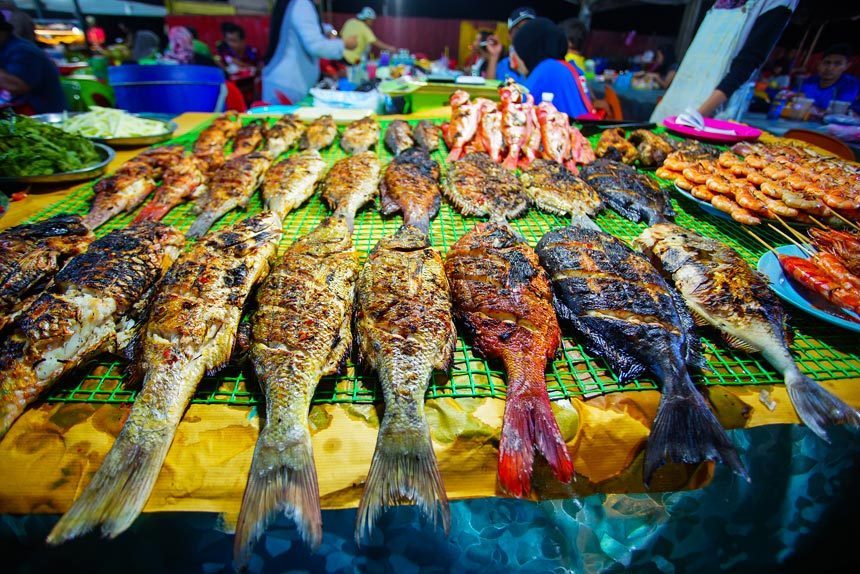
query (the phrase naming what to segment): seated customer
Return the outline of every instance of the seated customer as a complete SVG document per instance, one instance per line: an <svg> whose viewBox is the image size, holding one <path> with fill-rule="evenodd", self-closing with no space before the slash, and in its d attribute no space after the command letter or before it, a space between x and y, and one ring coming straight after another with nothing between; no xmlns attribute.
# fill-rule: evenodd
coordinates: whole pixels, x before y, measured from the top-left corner
<svg viewBox="0 0 860 574"><path fill-rule="evenodd" d="M193 51L193 37L191 33L186 27L177 26L170 28L168 35L169 41L169 48L162 57L163 61L172 62L179 64L188 64L218 67L213 59Z"/></svg>
<svg viewBox="0 0 860 574"><path fill-rule="evenodd" d="M242 27L230 22L226 22L221 25L223 40L218 43L217 48L219 56L226 66L234 65L240 68L256 68L261 62L257 50L253 47L248 45L246 41L245 32Z"/></svg>
<svg viewBox="0 0 860 574"><path fill-rule="evenodd" d="M59 73L55 65L45 53L33 43L17 37L12 33L13 27L0 12L0 94L5 93L3 99L10 99L13 106L19 106L35 113L48 113L65 111L66 102L59 78Z"/></svg>
<svg viewBox="0 0 860 574"><path fill-rule="evenodd" d="M504 81L509 78L522 85L524 79L512 66L510 57L505 57L502 45L494 35L488 38L487 48L488 56L488 64L485 77ZM512 42L521 28L536 17L536 12L530 7L521 7L514 10L509 17L507 23L509 34Z"/></svg>
<svg viewBox="0 0 860 574"><path fill-rule="evenodd" d="M564 60L567 50L567 39L563 31L551 21L545 18L536 18L523 26L514 39L514 49L511 56L512 63L525 77L524 83L538 103L541 99L543 93L552 93L554 107L572 117L593 113L593 109L586 90L583 72Z"/></svg>
<svg viewBox="0 0 860 574"><path fill-rule="evenodd" d="M807 97L813 99L816 110L819 115L825 111L833 100L852 102L857 98L860 87L860 81L856 78L845 73L849 66L852 53L851 47L847 44L839 44L830 47L825 52L817 67L817 74L812 76L803 83L801 90Z"/></svg>

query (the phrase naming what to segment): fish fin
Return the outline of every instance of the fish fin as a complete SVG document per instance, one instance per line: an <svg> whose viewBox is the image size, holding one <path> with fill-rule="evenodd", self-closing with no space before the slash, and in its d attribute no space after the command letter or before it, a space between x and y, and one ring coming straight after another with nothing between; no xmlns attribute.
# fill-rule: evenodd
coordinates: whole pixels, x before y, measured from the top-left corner
<svg viewBox="0 0 860 574"><path fill-rule="evenodd" d="M588 215L584 214L576 214L571 217L571 224L572 226L590 229L597 231L603 231Z"/></svg>
<svg viewBox="0 0 860 574"><path fill-rule="evenodd" d="M531 478L535 447L542 453L560 482L567 483L572 479L573 466L568 450L550 406L548 395L542 394L519 397L509 396L506 401L499 451L499 460L498 471L500 483L505 490L518 497L529 494L531 487Z"/></svg>
<svg viewBox="0 0 860 574"><path fill-rule="evenodd" d="M322 524L317 474L313 457L310 434L307 427L301 429L302 435L285 445L279 440L269 437L267 425L260 434L256 446L237 524L234 542L234 559L238 569L247 564L255 543L264 532L267 526L281 512L294 520L302 538L311 548L316 548L322 540Z"/></svg>
<svg viewBox="0 0 860 574"><path fill-rule="evenodd" d="M860 413L829 392L817 383L797 370L792 370L786 374L785 379L786 387L793 406L802 422L807 426L817 435L829 443L824 426L839 424L847 424L853 426L860 426Z"/></svg>
<svg viewBox="0 0 860 574"><path fill-rule="evenodd" d="M128 425L126 425L96 473L83 492L54 527L46 539L49 544L56 545L85 534L101 524L102 536L114 538L126 530L140 514L150 495L174 436L174 427L164 428L148 431L137 440L127 433Z"/></svg>
<svg viewBox="0 0 860 574"><path fill-rule="evenodd" d="M400 423L392 416L389 420L387 412L380 428L375 450L357 514L355 537L357 543L370 534L377 519L382 511L392 505L409 502L417 504L422 512L435 526L438 516L447 535L450 528L450 512L447 498L426 421L422 418L419 425L414 418Z"/></svg>
<svg viewBox="0 0 860 574"><path fill-rule="evenodd" d="M687 383L681 385L677 392L663 394L650 433L646 447L644 466L644 481L647 487L650 483L653 473L667 462L684 463L698 463L708 460L721 462L728 465L734 472L749 481L749 476L735 449L723 428L700 394L687 378Z"/></svg>
<svg viewBox="0 0 860 574"><path fill-rule="evenodd" d="M731 348L751 353L756 353L761 350L747 342L734 335L723 332L722 337L724 340Z"/></svg>
<svg viewBox="0 0 860 574"><path fill-rule="evenodd" d="M517 156L513 154L509 154L502 162L502 166L509 170L513 170L517 169L519 160Z"/></svg>
<svg viewBox="0 0 860 574"><path fill-rule="evenodd" d="M700 313L692 309L691 308L691 313L695 326L700 327L705 327L710 325L709 321Z"/></svg>
<svg viewBox="0 0 860 574"><path fill-rule="evenodd" d="M143 221L159 221L171 211L174 206L169 204L160 204L151 202L142 208L141 210L131 223L132 225Z"/></svg>

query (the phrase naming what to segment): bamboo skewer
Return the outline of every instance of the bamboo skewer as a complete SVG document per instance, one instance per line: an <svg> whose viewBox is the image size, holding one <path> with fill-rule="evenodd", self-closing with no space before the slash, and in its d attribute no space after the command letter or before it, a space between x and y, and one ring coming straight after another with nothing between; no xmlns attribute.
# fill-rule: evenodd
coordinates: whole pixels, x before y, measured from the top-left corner
<svg viewBox="0 0 860 574"><path fill-rule="evenodd" d="M832 209L831 211L833 215L834 215L850 227L856 231L860 231L860 226L859 226L842 215L837 212L837 211Z"/></svg>
<svg viewBox="0 0 860 574"><path fill-rule="evenodd" d="M778 257L779 253L769 244L763 239L756 234L747 226L743 226L743 229L750 235L759 242L772 253Z"/></svg>
<svg viewBox="0 0 860 574"><path fill-rule="evenodd" d="M796 246L808 257L813 257L814 253L809 251L804 245L800 243L789 235L785 233L779 228L772 224L768 224L771 228L779 234L786 239L792 244Z"/></svg>

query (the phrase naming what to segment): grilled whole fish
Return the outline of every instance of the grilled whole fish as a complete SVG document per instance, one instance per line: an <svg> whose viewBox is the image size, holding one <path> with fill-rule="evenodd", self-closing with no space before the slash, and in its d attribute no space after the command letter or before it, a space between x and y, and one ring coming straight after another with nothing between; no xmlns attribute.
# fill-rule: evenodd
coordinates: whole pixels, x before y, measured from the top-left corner
<svg viewBox="0 0 860 574"><path fill-rule="evenodd" d="M528 199L524 192L522 185L514 173L493 162L486 153L476 152L467 155L449 165L449 171L446 182L442 189L443 193L464 216L487 216L501 218L514 218L523 214L528 209Z"/></svg>
<svg viewBox="0 0 860 574"><path fill-rule="evenodd" d="M163 224L149 222L113 231L92 243L87 251L72 258L56 275L53 285L39 296L32 305L18 316L0 344L0 438L28 405L61 376L100 352L114 352L125 347L137 320L152 299L151 295L164 270L174 261L183 245L183 238L179 232Z"/></svg>
<svg viewBox="0 0 860 574"><path fill-rule="evenodd" d="M396 156L415 145L412 128L408 122L401 120L393 120L388 126L385 132L384 139L386 145L391 152ZM438 136L436 144L438 145Z"/></svg>
<svg viewBox="0 0 860 574"><path fill-rule="evenodd" d="M152 200L144 206L133 221L133 223L146 220L156 221L161 219L175 207L194 196L196 190L206 183L209 165L208 160L194 155L187 155L169 168L164 174L161 185L156 189Z"/></svg>
<svg viewBox="0 0 860 574"><path fill-rule="evenodd" d="M353 248L348 227L343 217L333 216L323 220L315 230L297 240L286 252L280 262L262 284L257 294L258 309L252 318L252 343L250 355L260 382L266 393L266 421L258 438L236 530L234 553L238 564L245 564L254 544L275 514L283 512L295 519L303 539L314 548L321 540L321 516L317 477L313 456L308 416L311 400L320 378L338 372L344 364L352 345L351 323L355 285L359 270L357 255Z"/></svg>
<svg viewBox="0 0 860 574"><path fill-rule="evenodd" d="M438 149L440 137L438 126L429 120L422 120L414 127L412 135L415 142L418 146L426 150L428 153Z"/></svg>
<svg viewBox="0 0 860 574"><path fill-rule="evenodd" d="M306 129L304 124L292 114L285 114L280 118L270 127L266 130L266 149L275 159L296 145Z"/></svg>
<svg viewBox="0 0 860 574"><path fill-rule="evenodd" d="M281 219L298 207L313 195L316 184L323 177L327 164L316 150L306 150L292 155L271 167L266 174L262 186L262 196L266 208L278 214Z"/></svg>
<svg viewBox="0 0 860 574"><path fill-rule="evenodd" d="M441 257L431 248L426 234L417 228L403 225L394 236L380 240L370 254L359 276L356 293L355 334L360 361L377 372L385 401L385 408L371 465L357 514L356 541L369 533L381 511L388 506L405 502L417 503L434 524L439 513L446 533L450 525L450 514L424 411L424 397L434 369L448 369L453 356L456 332L451 313L451 296Z"/></svg>
<svg viewBox="0 0 860 574"><path fill-rule="evenodd" d="M618 162L603 159L582 167L580 173L583 179L597 191L606 204L624 217L635 222L644 220L650 225L662 222L675 216L667 191L661 188L653 178L638 172L634 168Z"/></svg>
<svg viewBox="0 0 860 574"><path fill-rule="evenodd" d="M222 165L225 159L224 150L229 140L233 138L242 126L239 116L234 112L227 112L217 118L206 128L199 135L193 147L193 154L206 161L210 169L216 169Z"/></svg>
<svg viewBox="0 0 860 574"><path fill-rule="evenodd" d="M672 145L663 137L648 130L640 129L632 132L629 137L629 142L636 146L639 162L643 167L652 168L659 167L670 153L674 151Z"/></svg>
<svg viewBox="0 0 860 574"><path fill-rule="evenodd" d="M300 149L307 149L322 150L332 145L337 135L337 127L331 115L323 115L311 123L301 136L300 141Z"/></svg>
<svg viewBox="0 0 860 574"><path fill-rule="evenodd" d="M245 208L253 193L260 185L272 161L272 156L267 152L253 152L232 158L214 173L204 188L198 191L200 195L195 205L195 211L200 214L188 230L187 237L196 238L202 237L218 219L236 207Z"/></svg>
<svg viewBox="0 0 860 574"><path fill-rule="evenodd" d="M22 310L26 308L68 259L83 252L94 238L93 234L82 222L80 216L63 214L39 222L16 226L0 232L0 332Z"/></svg>
<svg viewBox="0 0 860 574"><path fill-rule="evenodd" d="M380 124L369 116L355 121L350 124L345 128L340 140L340 145L344 151L350 154L354 154L367 151L375 147L379 139L380 133Z"/></svg>
<svg viewBox="0 0 860 574"><path fill-rule="evenodd" d="M390 215L399 211L403 213L404 224L419 228L427 234L430 220L438 211L441 199L439 184L439 167L436 161L431 158L428 152L420 148L412 148L395 157L389 164L380 184L381 200L381 212L385 215Z"/></svg>
<svg viewBox="0 0 860 574"><path fill-rule="evenodd" d="M507 372L507 394L499 452L499 479L504 489L516 496L528 495L531 488L531 477L535 448L542 453L560 481L569 482L572 476L572 462L551 409L544 374L547 361L552 359L560 345L560 331L553 309L550 285L534 251L504 223L488 222L479 224L454 244L446 256L445 270L451 284L455 316L464 326L477 350L486 357L501 359Z"/></svg>
<svg viewBox="0 0 860 574"><path fill-rule="evenodd" d="M179 146L165 146L147 150L126 162L112 175L97 182L93 188L95 195L90 212L84 218L84 224L94 230L118 213L130 211L140 205L156 186L156 181L169 166L179 161L183 154L183 148Z"/></svg>
<svg viewBox="0 0 860 574"><path fill-rule="evenodd" d="M538 208L560 215L569 215L575 217L592 216L601 208L602 204L600 197L589 185L570 171L562 164L551 160L537 159L522 169L521 179L526 194Z"/></svg>
<svg viewBox="0 0 860 574"><path fill-rule="evenodd" d="M621 161L626 164L631 164L638 158L638 152L635 146L625 138L625 130L621 128L603 130L596 147L595 152L597 157L610 159Z"/></svg>
<svg viewBox="0 0 860 574"><path fill-rule="evenodd" d="M118 437L91 481L47 537L52 545L82 535L100 525L103 535L112 538L126 530L140 513L150 494L181 418L199 382L206 372L214 373L228 362L244 304L252 288L267 272L281 236L280 220L271 212L263 212L207 236L182 255L164 277L130 359L143 378L142 387Z"/></svg>
<svg viewBox="0 0 860 574"><path fill-rule="evenodd" d="M827 440L824 425L841 423L860 425L860 414L800 372L789 351L784 309L761 275L756 272L731 248L719 242L673 224L658 224L644 230L636 242L662 271L671 278L698 321L717 328L731 347L750 352L759 352L783 375L790 398L801 420L818 435Z"/></svg>
<svg viewBox="0 0 860 574"><path fill-rule="evenodd" d="M605 358L622 383L650 371L660 380L662 396L646 447L643 479L648 485L654 471L667 462L697 463L706 460L719 460L729 465L734 471L746 477L744 469L728 437L693 384L687 366L704 367L698 339L693 332L693 321L678 294L669 287L647 259L608 233L577 227L568 227L548 232L537 245L537 253L552 282L555 308L559 318L584 338L586 350Z"/></svg>
<svg viewBox="0 0 860 574"><path fill-rule="evenodd" d="M262 119L256 119L241 127L237 132L234 140L232 152L227 160L253 152L262 144L267 127L265 123Z"/></svg>
<svg viewBox="0 0 860 574"><path fill-rule="evenodd" d="M381 166L376 154L372 152L364 152L340 160L332 166L320 185L320 194L322 199L336 214L340 214L345 218L350 230L353 229L354 216L363 205L373 200L377 193L380 178Z"/></svg>

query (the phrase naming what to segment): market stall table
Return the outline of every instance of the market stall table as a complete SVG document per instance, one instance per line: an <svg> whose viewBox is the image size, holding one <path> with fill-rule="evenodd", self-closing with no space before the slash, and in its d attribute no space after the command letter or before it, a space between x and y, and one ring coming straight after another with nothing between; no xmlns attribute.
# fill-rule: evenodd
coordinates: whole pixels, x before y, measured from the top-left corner
<svg viewBox="0 0 860 574"><path fill-rule="evenodd" d="M621 104L624 120L635 121L648 121L659 101L665 94L667 90L657 89L639 89L629 88L627 89L615 89ZM594 99L605 99L605 82L590 80L588 85Z"/></svg>
<svg viewBox="0 0 860 574"><path fill-rule="evenodd" d="M766 113L748 112L742 116L741 121L749 125L766 131L777 136L781 136L790 130L795 129L802 129L815 131L823 134L827 134L827 125L819 122L785 119L786 118L772 119L768 118ZM856 160L860 160L860 142L846 142L845 143L853 152Z"/></svg>
<svg viewBox="0 0 860 574"><path fill-rule="evenodd" d="M118 363L96 376L115 381L91 402L77 402L75 394L88 392L78 387L60 399L35 404L24 413L0 443L0 513L57 513L65 511L93 474L116 437L129 410L129 401L117 394L120 367ZM219 403L217 389L204 404L192 404L184 417L145 510L149 512L174 510L219 512L234 520L239 508L258 431L257 404L249 400L242 406L223 397ZM563 498L594 493L642 492L642 450L658 406L659 392L635 385L640 390L602 394L598 391L572 394L553 402L553 410L572 453L577 476L571 485L557 485L544 464L536 465L534 498ZM490 393L455 397L450 385L442 384L426 406L435 448L448 496L452 499L503 496L496 482L497 444L505 401ZM310 414L323 509L356 507L373 453L379 419L379 403L343 399L315 405ZM711 385L703 388L726 428L747 428L770 424L798 422L784 385ZM651 485L652 492L702 487L712 478L713 465L694 466L668 465L658 472ZM0 229L18 224L85 186L32 193L26 200L13 203L7 216L0 220ZM837 378L820 383L855 407L860 407L860 379ZM853 359L845 359L835 348L814 351L828 373L840 365L860 368ZM213 115L192 113L179 115L177 137L185 134ZM109 169L114 169L141 150L121 150ZM760 368L756 360L742 366L748 374ZM357 249L367 249L369 238L357 239ZM729 372L721 374L730 383L738 383ZM762 400L763 391L772 403L772 411ZM815 340L805 336L805 345Z"/></svg>

